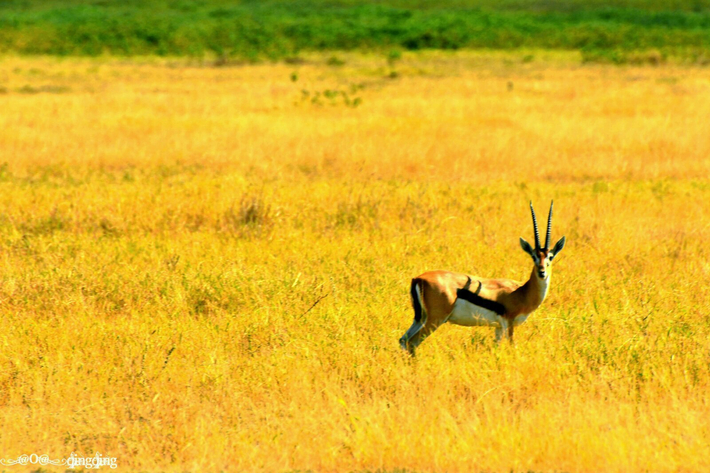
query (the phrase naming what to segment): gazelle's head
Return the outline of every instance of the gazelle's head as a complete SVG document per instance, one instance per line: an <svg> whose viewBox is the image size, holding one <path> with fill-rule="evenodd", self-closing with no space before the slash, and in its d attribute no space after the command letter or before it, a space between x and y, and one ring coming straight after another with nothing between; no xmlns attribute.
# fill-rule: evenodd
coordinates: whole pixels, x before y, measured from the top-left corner
<svg viewBox="0 0 710 473"><path fill-rule="evenodd" d="M553 208L552 201L549 212L546 240L544 247L540 247L539 233L535 213L531 201L530 206L534 228L535 244L534 250L529 243L521 237L520 242L522 249L531 256L535 265L536 271L539 278L544 279L548 276L548 270L553 260L563 248L566 240L564 236L550 250L549 245L551 233L551 227Z"/></svg>

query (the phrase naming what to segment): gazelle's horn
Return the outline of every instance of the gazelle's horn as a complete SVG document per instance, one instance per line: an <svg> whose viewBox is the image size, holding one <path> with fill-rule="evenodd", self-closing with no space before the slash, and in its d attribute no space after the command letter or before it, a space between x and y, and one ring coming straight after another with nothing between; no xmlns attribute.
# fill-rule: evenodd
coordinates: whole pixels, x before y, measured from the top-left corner
<svg viewBox="0 0 710 473"><path fill-rule="evenodd" d="M549 249L549 245L551 233L551 226L553 211L553 201L551 201L551 202L548 219L548 224L547 228L546 241L544 249L547 250Z"/></svg>
<svg viewBox="0 0 710 473"><path fill-rule="evenodd" d="M530 206L532 217L534 229L535 239L535 250L540 249L540 243L538 227L536 219L536 216L533 207L532 202L530 202Z"/></svg>

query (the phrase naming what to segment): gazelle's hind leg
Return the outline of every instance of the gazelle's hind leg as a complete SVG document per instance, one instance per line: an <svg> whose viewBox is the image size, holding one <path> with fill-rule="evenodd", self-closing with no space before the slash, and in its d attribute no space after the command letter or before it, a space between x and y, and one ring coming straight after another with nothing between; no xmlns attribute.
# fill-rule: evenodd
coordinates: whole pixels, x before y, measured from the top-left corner
<svg viewBox="0 0 710 473"><path fill-rule="evenodd" d="M415 321L408 331L404 334L400 340L400 346L404 349L408 351L411 355L415 355L415 349L430 335L438 328L438 325L432 324L422 323Z"/></svg>
<svg viewBox="0 0 710 473"><path fill-rule="evenodd" d="M431 311L424 302L424 298L422 294L423 287L426 283L419 279L415 278L412 282L411 289L412 303L415 314L413 324L399 340L400 346L414 356L415 349L442 324L446 322L446 316L449 314L444 314L442 310L436 310L433 306ZM436 297L436 295L430 293L426 297Z"/></svg>
<svg viewBox="0 0 710 473"><path fill-rule="evenodd" d="M411 326L400 339L399 341L401 348L407 350L413 354L414 350L417 347L411 342L414 338L424 327L424 321L421 320L417 321L416 318ZM418 337L419 342L417 344L421 343L420 338L422 337Z"/></svg>

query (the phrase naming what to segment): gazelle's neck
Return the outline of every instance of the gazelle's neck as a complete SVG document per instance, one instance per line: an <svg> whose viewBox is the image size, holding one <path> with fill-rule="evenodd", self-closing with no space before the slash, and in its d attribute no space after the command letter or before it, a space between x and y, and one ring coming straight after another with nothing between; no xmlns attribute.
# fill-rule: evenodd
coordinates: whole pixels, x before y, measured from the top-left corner
<svg viewBox="0 0 710 473"><path fill-rule="evenodd" d="M536 309L544 300L547 294L550 283L551 273L551 268L547 269L545 278L539 277L537 267L533 267L529 280L525 283L524 287L526 291L527 298L532 310Z"/></svg>

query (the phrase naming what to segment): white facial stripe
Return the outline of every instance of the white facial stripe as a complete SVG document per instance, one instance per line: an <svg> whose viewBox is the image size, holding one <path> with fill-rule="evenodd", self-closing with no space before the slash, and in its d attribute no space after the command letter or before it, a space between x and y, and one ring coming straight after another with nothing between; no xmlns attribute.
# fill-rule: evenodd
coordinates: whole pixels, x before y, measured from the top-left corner
<svg viewBox="0 0 710 473"><path fill-rule="evenodd" d="M541 280L539 284L539 290L540 302L544 301L545 298L548 290L550 277L548 275L546 278Z"/></svg>

